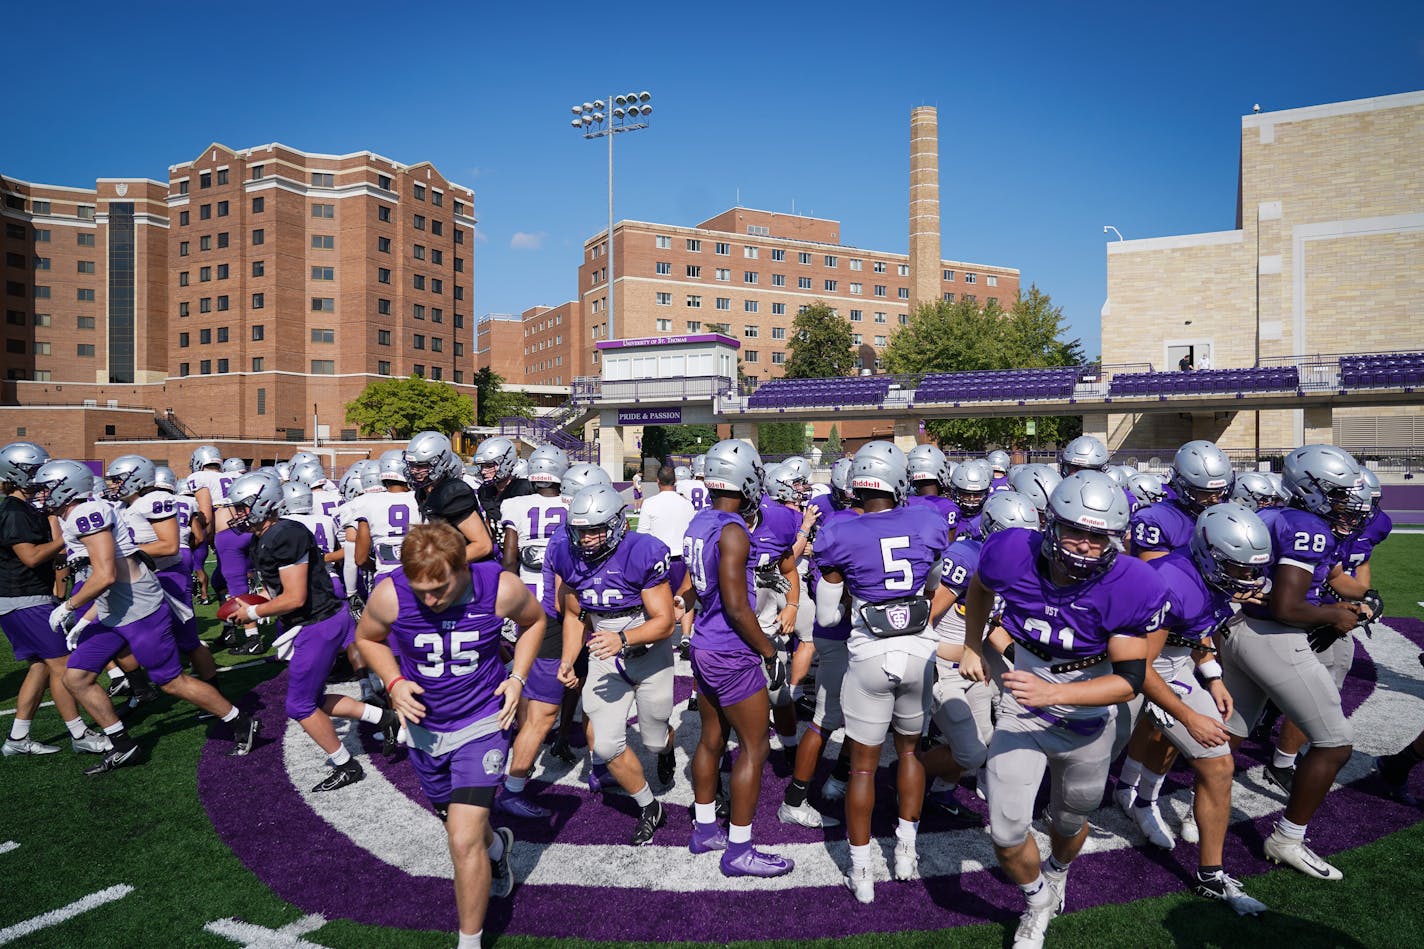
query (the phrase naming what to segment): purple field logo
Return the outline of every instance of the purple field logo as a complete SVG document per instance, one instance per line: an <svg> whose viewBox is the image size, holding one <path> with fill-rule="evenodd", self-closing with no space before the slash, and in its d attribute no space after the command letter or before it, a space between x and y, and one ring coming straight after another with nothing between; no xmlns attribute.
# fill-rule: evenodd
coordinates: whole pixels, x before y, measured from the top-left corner
<svg viewBox="0 0 1424 949"><path fill-rule="evenodd" d="M570 767L543 755L528 792L554 815L540 822L495 817L516 832L514 895L491 903L486 930L524 935L634 941L800 939L947 927L1015 918L1022 897L997 871L990 839L983 829L951 830L927 811L920 826L920 880L891 883L887 863L895 827L893 772L882 758L872 830L877 839L875 903L859 906L840 880L849 860L843 825L828 832L784 825L774 815L790 776L781 764L769 765L753 831L758 846L796 859L796 871L771 881L722 878L716 854L691 855L688 758L698 734L695 717L684 710L691 683L685 674L677 678L677 775L672 789L661 794L671 819L646 848L628 846L638 811L629 797L597 797L586 789L587 758ZM333 793L309 793L328 766L298 726L282 719L285 674L256 689L266 740L245 760L227 759L222 741L206 747L198 772L201 797L218 835L275 894L307 913L401 928L452 930L456 923L450 864L442 826L427 805L405 756L388 761L348 732L346 746L366 758L367 779ZM1311 825L1312 846L1325 857L1417 822L1420 812L1382 797L1368 755L1395 750L1412 738L1422 723L1416 656L1424 642L1424 622L1392 619L1369 641L1357 641L1356 661L1342 694L1356 730L1356 752ZM1103 808L1093 816L1094 832L1074 866L1067 894L1068 910L1129 901L1182 890L1182 868L1194 866L1196 848L1182 843L1170 858L1147 854L1139 833L1116 808ZM1241 877L1268 869L1257 848L1283 805L1280 794L1262 778L1261 759L1240 755L1225 865ZM1164 791L1161 810L1174 828L1185 814L1187 771L1174 771ZM1375 690L1377 670L1415 691ZM353 898L345 881L354 878L383 899ZM984 804L963 788L959 800L983 815Z"/></svg>

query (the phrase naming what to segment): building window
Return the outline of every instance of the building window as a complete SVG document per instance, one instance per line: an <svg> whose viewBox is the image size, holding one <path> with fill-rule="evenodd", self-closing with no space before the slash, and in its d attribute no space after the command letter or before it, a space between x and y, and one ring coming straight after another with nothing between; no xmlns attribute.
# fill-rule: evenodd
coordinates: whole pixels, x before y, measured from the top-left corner
<svg viewBox="0 0 1424 949"><path fill-rule="evenodd" d="M335 308L335 303L334 298L313 297L311 300L311 311L316 312L334 312Z"/></svg>
<svg viewBox="0 0 1424 949"><path fill-rule="evenodd" d="M424 290L426 287L426 279L424 275L418 274L413 274L413 289L418 290Z"/></svg>
<svg viewBox="0 0 1424 949"><path fill-rule="evenodd" d="M219 185L225 185L229 183L229 170L225 168L216 170L216 183Z"/></svg>
<svg viewBox="0 0 1424 949"><path fill-rule="evenodd" d="M211 235L201 235L199 241L200 247L200 251L210 251L212 248L212 239Z"/></svg>
<svg viewBox="0 0 1424 949"><path fill-rule="evenodd" d="M257 214L265 211L265 196L256 196L252 198L251 205L251 213Z"/></svg>
<svg viewBox="0 0 1424 949"><path fill-rule="evenodd" d="M778 365L784 364L785 358L785 353L782 351L774 351L771 355L771 362Z"/></svg>
<svg viewBox="0 0 1424 949"><path fill-rule="evenodd" d="M700 252L701 248L701 239L685 239L686 250L690 252Z"/></svg>
<svg viewBox="0 0 1424 949"><path fill-rule="evenodd" d="M874 322L879 323L886 323L887 313L878 311L874 315Z"/></svg>
<svg viewBox="0 0 1424 949"><path fill-rule="evenodd" d="M263 245L265 242L265 233L264 229L256 229L252 231L251 244L254 246Z"/></svg>
<svg viewBox="0 0 1424 949"><path fill-rule="evenodd" d="M229 309L229 295L219 295L216 299L216 309L221 312Z"/></svg>
<svg viewBox="0 0 1424 949"><path fill-rule="evenodd" d="M378 213L378 221L385 223L389 223L392 218L391 209L389 206L379 205L377 209Z"/></svg>
<svg viewBox="0 0 1424 949"><path fill-rule="evenodd" d="M221 280L228 279L230 273L229 264L220 264L216 266L216 279Z"/></svg>
<svg viewBox="0 0 1424 949"><path fill-rule="evenodd" d="M728 282L730 281L730 269L716 268L714 277L717 281Z"/></svg>
<svg viewBox="0 0 1424 949"><path fill-rule="evenodd" d="M671 263L659 261L655 265L655 272L659 275L671 275Z"/></svg>
<svg viewBox="0 0 1424 949"><path fill-rule="evenodd" d="M881 347L887 345L887 337L883 335L878 335L874 337L874 345Z"/></svg>
<svg viewBox="0 0 1424 949"><path fill-rule="evenodd" d="M973 294L964 294L962 298L963 302L971 304L977 303L977 296Z"/></svg>
<svg viewBox="0 0 1424 949"><path fill-rule="evenodd" d="M418 377L425 377L425 366L422 364L414 364L412 368L412 374Z"/></svg>
<svg viewBox="0 0 1424 949"><path fill-rule="evenodd" d="M798 263L804 265L810 265L812 256L810 252L798 252Z"/></svg>
<svg viewBox="0 0 1424 949"><path fill-rule="evenodd" d="M256 164L250 167L250 176L251 180L261 180L264 176L264 164Z"/></svg>
<svg viewBox="0 0 1424 949"><path fill-rule="evenodd" d="M784 340L786 337L786 327L772 327L771 338L779 340Z"/></svg>
<svg viewBox="0 0 1424 949"><path fill-rule="evenodd" d="M391 284L391 270L387 268L378 268L378 282L384 284Z"/></svg>
<svg viewBox="0 0 1424 949"><path fill-rule="evenodd" d="M390 253L391 242L389 237L378 237L377 243L378 245L378 252L385 253Z"/></svg>
<svg viewBox="0 0 1424 949"><path fill-rule="evenodd" d="M744 325L744 338L759 338L759 327L754 324Z"/></svg>
<svg viewBox="0 0 1424 949"><path fill-rule="evenodd" d="M200 173L200 189L209 189L212 185L212 177L211 172L204 171Z"/></svg>
<svg viewBox="0 0 1424 949"><path fill-rule="evenodd" d="M745 350L744 353L745 361L749 363L759 363L759 352L756 350Z"/></svg>
<svg viewBox="0 0 1424 949"><path fill-rule="evenodd" d="M426 220L423 215L414 215L413 220L413 226L415 230L425 230Z"/></svg>
<svg viewBox="0 0 1424 949"><path fill-rule="evenodd" d="M77 328L81 330L92 330L96 328L96 318L92 316L79 316L77 319ZM48 315L41 314L36 316L37 322L36 325L41 325L38 320L42 315L48 322Z"/></svg>
<svg viewBox="0 0 1424 949"><path fill-rule="evenodd" d="M744 257L748 259L758 259L759 255L759 248L752 246L744 246Z"/></svg>
<svg viewBox="0 0 1424 949"><path fill-rule="evenodd" d="M952 292L945 292L943 295L943 300L948 303L955 303L955 294Z"/></svg>
<svg viewBox="0 0 1424 949"><path fill-rule="evenodd" d="M212 218L212 206L210 203L206 203L199 206L199 214L200 220L208 220Z"/></svg>
<svg viewBox="0 0 1424 949"><path fill-rule="evenodd" d="M33 268L38 271L47 271L51 269L51 259L46 257L33 257Z"/></svg>
<svg viewBox="0 0 1424 949"><path fill-rule="evenodd" d="M413 339L413 348L416 350L425 350L425 336L421 334L414 334Z"/></svg>
<svg viewBox="0 0 1424 949"><path fill-rule="evenodd" d="M661 318L656 320L656 327L659 332L672 332L672 319Z"/></svg>
<svg viewBox="0 0 1424 949"><path fill-rule="evenodd" d="M849 285L849 292L853 295L860 295L863 291L863 284L856 282L851 282Z"/></svg>
<svg viewBox="0 0 1424 949"><path fill-rule="evenodd" d="M998 279L997 275L986 275L986 285L990 287L998 287Z"/></svg>
<svg viewBox="0 0 1424 949"><path fill-rule="evenodd" d="M975 273L966 272L963 276L965 284L973 284L977 283L977 274Z"/></svg>
<svg viewBox="0 0 1424 949"><path fill-rule="evenodd" d="M751 313L758 313L759 303L755 300L746 300L744 303L744 312Z"/></svg>
<svg viewBox="0 0 1424 949"><path fill-rule="evenodd" d="M824 263L827 268L834 269L838 266L838 258L833 255L824 255Z"/></svg>
<svg viewBox="0 0 1424 949"><path fill-rule="evenodd" d="M824 281L824 289L828 292L837 292L838 282L837 280L828 279Z"/></svg>
<svg viewBox="0 0 1424 949"><path fill-rule="evenodd" d="M443 253L441 250L432 248L430 252L430 259L433 265L443 265Z"/></svg>
<svg viewBox="0 0 1424 949"><path fill-rule="evenodd" d="M316 343L329 344L334 343L334 329L326 328L313 328L310 334L311 338L311 342Z"/></svg>
<svg viewBox="0 0 1424 949"><path fill-rule="evenodd" d="M377 332L377 341L378 345L385 346L391 345L391 330L382 329Z"/></svg>
<svg viewBox="0 0 1424 949"><path fill-rule="evenodd" d="M311 207L311 218L334 219L334 204L313 204Z"/></svg>
<svg viewBox="0 0 1424 949"><path fill-rule="evenodd" d="M312 249L318 249L327 250L334 249L334 235L313 235L311 238L311 245Z"/></svg>
<svg viewBox="0 0 1424 949"><path fill-rule="evenodd" d="M217 203L217 217L224 217L229 215L229 201L221 201Z"/></svg>
<svg viewBox="0 0 1424 949"><path fill-rule="evenodd" d="M181 195L188 195L190 192L190 181L187 179L183 179L178 182L178 193Z"/></svg>
<svg viewBox="0 0 1424 949"><path fill-rule="evenodd" d="M335 364L334 360L311 360L311 374L330 375L335 375Z"/></svg>
<svg viewBox="0 0 1424 949"><path fill-rule="evenodd" d="M383 360L378 362L378 374L387 376L391 374L391 362Z"/></svg>
<svg viewBox="0 0 1424 949"><path fill-rule="evenodd" d="M77 272L83 274L92 274L96 273L96 266L94 261L84 261L82 260L77 262Z"/></svg>
<svg viewBox="0 0 1424 949"><path fill-rule="evenodd" d="M432 323L443 323L443 310L440 308L436 308L432 307L430 311L430 315Z"/></svg>
<svg viewBox="0 0 1424 949"><path fill-rule="evenodd" d="M265 371L265 357L259 357L252 357L251 362L251 371L257 373ZM265 394L264 390L257 390L261 393Z"/></svg>
<svg viewBox="0 0 1424 949"><path fill-rule="evenodd" d="M662 306L671 306L672 295L670 292L656 292L656 304Z"/></svg>
<svg viewBox="0 0 1424 949"><path fill-rule="evenodd" d="M391 191L392 179L386 175L378 175L378 187L383 190Z"/></svg>
<svg viewBox="0 0 1424 949"><path fill-rule="evenodd" d="M443 279L439 278L431 278L430 289L433 294L443 294Z"/></svg>
<svg viewBox="0 0 1424 949"><path fill-rule="evenodd" d="M81 358L93 358L95 355L95 348L94 344L77 344L76 351L76 355Z"/></svg>
<svg viewBox="0 0 1424 949"><path fill-rule="evenodd" d="M51 297L51 288L48 286L36 285L34 288L34 299L47 299ZM20 284L11 284L12 289L17 286L22 287Z"/></svg>
<svg viewBox="0 0 1424 949"><path fill-rule="evenodd" d="M199 344L204 345L208 345L212 343L212 330L209 328L199 329Z"/></svg>
<svg viewBox="0 0 1424 949"><path fill-rule="evenodd" d="M812 278L808 277L798 277L798 289L807 290L812 290Z"/></svg>
<svg viewBox="0 0 1424 949"><path fill-rule="evenodd" d="M860 345L863 340L862 335L858 333L852 333L852 341L853 345Z"/></svg>
<svg viewBox="0 0 1424 949"><path fill-rule="evenodd" d="M330 173L314 172L311 175L311 184L316 187L320 187L329 188L334 187L334 174Z"/></svg>
<svg viewBox="0 0 1424 949"><path fill-rule="evenodd" d="M670 249L671 245L671 240L670 236L660 235L656 235L655 240L656 249Z"/></svg>
<svg viewBox="0 0 1424 949"><path fill-rule="evenodd" d="M771 306L771 311L773 315L784 315L786 311L784 303L774 302Z"/></svg>
<svg viewBox="0 0 1424 949"><path fill-rule="evenodd" d="M909 299L909 292L908 288L904 287L900 287L897 291L897 297L900 299Z"/></svg>
<svg viewBox="0 0 1424 949"><path fill-rule="evenodd" d="M47 356L51 354L51 343L46 341L37 341L33 343L33 355L43 355Z"/></svg>
<svg viewBox="0 0 1424 949"><path fill-rule="evenodd" d="M254 324L251 328L251 339L254 341L261 341L265 339L265 329L263 324Z"/></svg>
<svg viewBox="0 0 1424 949"><path fill-rule="evenodd" d="M187 226L190 222L190 212L187 210L183 210L179 212L179 222L180 226Z"/></svg>
<svg viewBox="0 0 1424 949"><path fill-rule="evenodd" d="M179 317L187 317L189 314L189 302L181 302L179 305Z"/></svg>
<svg viewBox="0 0 1424 949"><path fill-rule="evenodd" d="M686 298L686 306L690 308L700 308L702 299L701 295L693 295L689 294Z"/></svg>
<svg viewBox="0 0 1424 949"><path fill-rule="evenodd" d="M211 266L200 267L199 282L210 282L212 278L212 270Z"/></svg>
<svg viewBox="0 0 1424 949"><path fill-rule="evenodd" d="M377 305L377 311L378 315L391 315L392 309L392 304L390 299L378 298Z"/></svg>
<svg viewBox="0 0 1424 949"><path fill-rule="evenodd" d="M946 282L953 282L955 279L955 271L951 269L944 269L942 272L942 280Z"/></svg>
<svg viewBox="0 0 1424 949"><path fill-rule="evenodd" d="M754 285L758 283L758 272L744 272L744 284Z"/></svg>
<svg viewBox="0 0 1424 949"><path fill-rule="evenodd" d="M877 297L885 297L887 294L887 287L884 285L874 285L873 295Z"/></svg>
<svg viewBox="0 0 1424 949"><path fill-rule="evenodd" d="M227 373L229 370L229 358L219 358L217 361L217 372L221 374Z"/></svg>
<svg viewBox="0 0 1424 949"><path fill-rule="evenodd" d="M189 348L191 338L189 332L181 332L179 335L179 348Z"/></svg>
<svg viewBox="0 0 1424 949"><path fill-rule="evenodd" d="M424 321L426 317L426 309L424 305L418 304L414 304L412 308L412 314L414 319Z"/></svg>
<svg viewBox="0 0 1424 949"><path fill-rule="evenodd" d="M702 330L702 321L687 321L686 324L687 331L690 333L696 333Z"/></svg>
<svg viewBox="0 0 1424 949"><path fill-rule="evenodd" d="M217 235L217 247L220 249L226 249L229 245L229 232L219 232Z"/></svg>
<svg viewBox="0 0 1424 949"><path fill-rule="evenodd" d="M211 374L212 366L211 360L200 360L200 374Z"/></svg>
<svg viewBox="0 0 1424 949"><path fill-rule="evenodd" d="M714 242L714 253L717 255L730 255L730 244L726 242Z"/></svg>
<svg viewBox="0 0 1424 949"><path fill-rule="evenodd" d="M315 281L334 281L334 267L313 266L311 269L311 279Z"/></svg>
<svg viewBox="0 0 1424 949"><path fill-rule="evenodd" d="M425 260L426 258L424 245L416 244L413 247L413 257L417 260Z"/></svg>
<svg viewBox="0 0 1424 949"><path fill-rule="evenodd" d="M426 188L424 185L417 183L413 183L413 187L412 191L413 197L417 200L424 201L426 197Z"/></svg>
<svg viewBox="0 0 1424 949"><path fill-rule="evenodd" d="M254 310L263 309L265 305L265 297L263 293L252 293L251 304L250 308Z"/></svg>
<svg viewBox="0 0 1424 949"><path fill-rule="evenodd" d="M431 337L430 343L432 352L443 352L443 338L439 337Z"/></svg>
<svg viewBox="0 0 1424 949"><path fill-rule="evenodd" d="M772 249L771 254L771 260L776 261L785 261L785 249Z"/></svg>
<svg viewBox="0 0 1424 949"><path fill-rule="evenodd" d="M731 298L717 297L715 300L715 307L717 310L730 311L731 307Z"/></svg>
<svg viewBox="0 0 1424 949"><path fill-rule="evenodd" d="M77 246L86 247L96 247L95 235L92 233L81 233L77 235ZM50 231L36 231L35 242L47 242L50 237Z"/></svg>
<svg viewBox="0 0 1424 949"><path fill-rule="evenodd" d="M96 291L93 289L77 289L77 300L80 302L94 302L96 298Z"/></svg>
<svg viewBox="0 0 1424 949"><path fill-rule="evenodd" d="M772 286L781 287L785 286L785 275L781 274L772 274L771 281Z"/></svg>
<svg viewBox="0 0 1424 949"><path fill-rule="evenodd" d="M185 377L190 375L190 363L186 362L179 363L179 370L178 375L181 377Z"/></svg>
<svg viewBox="0 0 1424 949"><path fill-rule="evenodd" d="M464 343L458 341L454 343L454 356L458 358L465 356L465 347Z"/></svg>

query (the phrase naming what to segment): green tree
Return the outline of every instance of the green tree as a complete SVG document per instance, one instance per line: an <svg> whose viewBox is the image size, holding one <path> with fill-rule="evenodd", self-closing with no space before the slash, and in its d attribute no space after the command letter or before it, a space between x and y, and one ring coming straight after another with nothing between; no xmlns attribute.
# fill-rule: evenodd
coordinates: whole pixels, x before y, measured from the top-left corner
<svg viewBox="0 0 1424 949"><path fill-rule="evenodd" d="M1067 331L1061 307L1054 306L1049 295L1035 286L1019 296L1007 312L992 301L983 306L962 300L952 304L940 300L917 307L908 324L895 333L884 353L886 370L896 373L955 372L1076 365L1082 362L1083 353L1080 340L1064 338ZM1026 434L1026 417L995 415L971 419L927 420L925 429L947 445L976 451L994 445L1062 443L1082 433L1079 416L1037 418L1037 433L1030 439Z"/></svg>
<svg viewBox="0 0 1424 949"><path fill-rule="evenodd" d="M404 439L420 431L431 430L449 434L474 422L475 408L471 400L446 383L411 376L406 378L393 378L368 384L356 399L346 405L346 423L356 426L360 435Z"/></svg>
<svg viewBox="0 0 1424 949"><path fill-rule="evenodd" d="M533 416L533 403L527 394L504 389L505 379L488 366L477 371L473 379L478 401L478 424L485 426L498 426L502 418L518 416L528 418Z"/></svg>
<svg viewBox="0 0 1424 949"><path fill-rule="evenodd" d="M787 455L799 455L805 453L806 445L805 424L798 422L776 422L758 424L758 450L764 456Z"/></svg>
<svg viewBox="0 0 1424 949"><path fill-rule="evenodd" d="M698 454L706 451L718 441L716 427L712 425L671 425L667 426L645 426L643 434L641 451L643 456L661 461L670 455L681 454Z"/></svg>
<svg viewBox="0 0 1424 949"><path fill-rule="evenodd" d="M784 371L785 378L823 378L845 376L853 373L855 357L852 348L852 331L849 322L838 315L834 309L823 302L817 301L796 315L793 321Z"/></svg>
<svg viewBox="0 0 1424 949"><path fill-rule="evenodd" d="M844 451L836 423L832 425L828 433L827 440L823 450L825 458L833 461L841 456Z"/></svg>

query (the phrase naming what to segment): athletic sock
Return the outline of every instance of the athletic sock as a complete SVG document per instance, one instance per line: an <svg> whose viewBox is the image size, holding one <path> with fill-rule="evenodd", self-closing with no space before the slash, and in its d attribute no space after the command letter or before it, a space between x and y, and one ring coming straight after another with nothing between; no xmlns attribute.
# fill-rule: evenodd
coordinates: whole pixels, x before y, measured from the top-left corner
<svg viewBox="0 0 1424 949"><path fill-rule="evenodd" d="M1207 866L1203 865L1198 867L1197 872L1197 879L1203 881L1209 881L1225 870L1222 865Z"/></svg>
<svg viewBox="0 0 1424 949"><path fill-rule="evenodd" d="M1053 900L1053 892L1047 885L1047 881L1041 873L1030 884L1021 884L1020 889L1024 894L1029 905L1039 907Z"/></svg>
<svg viewBox="0 0 1424 949"><path fill-rule="evenodd" d="M369 724L380 724L385 710L374 705L364 703L360 715L360 721Z"/></svg>
<svg viewBox="0 0 1424 949"><path fill-rule="evenodd" d="M72 738L79 739L84 738L88 730L82 718L76 717L75 719L64 723Z"/></svg>
<svg viewBox="0 0 1424 949"><path fill-rule="evenodd" d="M808 793L808 782L794 780L789 784L784 797L784 803L791 807L800 807L806 800Z"/></svg>
<svg viewBox="0 0 1424 949"><path fill-rule="evenodd" d="M493 861L499 861L503 857L505 850L505 844L502 836L496 833L488 847L488 856Z"/></svg>
<svg viewBox="0 0 1424 949"><path fill-rule="evenodd" d="M897 842L906 843L913 847L915 843L917 835L918 821L911 821L900 817L897 824L896 833Z"/></svg>
<svg viewBox="0 0 1424 949"><path fill-rule="evenodd" d="M512 795L517 795L523 791L527 783L527 777L517 777L509 774L505 781L505 790Z"/></svg>
<svg viewBox="0 0 1424 949"><path fill-rule="evenodd" d="M228 712L220 717L220 720L226 723L229 723L235 720L240 716L240 712L236 706L231 706Z"/></svg>
<svg viewBox="0 0 1424 949"><path fill-rule="evenodd" d="M113 724L103 728L103 732L109 738L112 748L117 751L122 751L132 747L135 743L126 731L122 721L117 721Z"/></svg>
<svg viewBox="0 0 1424 949"><path fill-rule="evenodd" d="M831 777L842 782L848 782L850 774L850 761L848 751L843 748L831 772Z"/></svg>
<svg viewBox="0 0 1424 949"><path fill-rule="evenodd" d="M13 741L23 741L29 737L32 720L22 720L17 717L12 723L10 738Z"/></svg>
<svg viewBox="0 0 1424 949"><path fill-rule="evenodd" d="M458 937L457 949L481 949L482 930L472 934L467 934L463 932L459 932Z"/></svg>
<svg viewBox="0 0 1424 949"><path fill-rule="evenodd" d="M340 768L346 766L351 760L350 752L343 746L335 752L329 755L328 758L333 767Z"/></svg>
<svg viewBox="0 0 1424 949"><path fill-rule="evenodd" d="M779 735L778 737L784 749L795 749L799 742L799 731L794 731L789 735Z"/></svg>
<svg viewBox="0 0 1424 949"><path fill-rule="evenodd" d="M1303 840L1307 829L1307 825L1302 825L1291 822L1282 816L1277 822L1275 826L1275 831L1283 837L1292 840Z"/></svg>
<svg viewBox="0 0 1424 949"><path fill-rule="evenodd" d="M1148 806L1156 802L1166 779L1166 774L1157 774L1145 768L1137 786L1135 803L1139 806Z"/></svg>
<svg viewBox="0 0 1424 949"><path fill-rule="evenodd" d="M696 823L705 825L715 823L716 819L716 809L715 802L704 803L694 802L694 818Z"/></svg>
<svg viewBox="0 0 1424 949"><path fill-rule="evenodd" d="M861 869L868 868L870 864L871 850L871 844L859 845L853 844L849 846L852 867L856 869Z"/></svg>
<svg viewBox="0 0 1424 949"><path fill-rule="evenodd" d="M1124 761L1118 780L1118 787L1136 787L1139 782L1143 767L1142 763L1128 755Z"/></svg>
<svg viewBox="0 0 1424 949"><path fill-rule="evenodd" d="M1273 766L1277 768L1291 768L1295 766L1297 758L1297 754L1293 753L1285 753L1277 748L1273 753Z"/></svg>
<svg viewBox="0 0 1424 949"><path fill-rule="evenodd" d="M1060 863L1056 856L1051 853L1046 863L1046 869L1051 872L1057 874L1067 874L1071 861Z"/></svg>
<svg viewBox="0 0 1424 949"><path fill-rule="evenodd" d="M728 840L730 844L750 844L751 840L751 825L738 825L729 823L728 830Z"/></svg>
<svg viewBox="0 0 1424 949"><path fill-rule="evenodd" d="M645 808L652 804L654 800L654 795L648 783L644 783L643 787L631 795L640 808Z"/></svg>

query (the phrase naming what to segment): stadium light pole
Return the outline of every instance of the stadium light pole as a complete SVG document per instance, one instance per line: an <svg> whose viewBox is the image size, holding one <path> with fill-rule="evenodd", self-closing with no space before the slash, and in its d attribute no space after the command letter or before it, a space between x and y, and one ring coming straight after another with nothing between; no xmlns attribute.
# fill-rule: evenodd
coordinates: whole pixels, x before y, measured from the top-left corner
<svg viewBox="0 0 1424 949"><path fill-rule="evenodd" d="M601 99L574 105L571 110L575 117L570 124L587 139L608 138L608 196L607 261L607 339L615 338L613 237L614 215L614 155L613 142L616 134L648 128L652 108L650 91L609 96L607 101Z"/></svg>
<svg viewBox="0 0 1424 949"><path fill-rule="evenodd" d="M1121 233L1115 226L1109 225L1104 225L1103 229L1103 233L1106 234L1110 231L1116 235L1118 241L1122 242L1124 239Z"/></svg>

